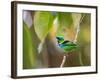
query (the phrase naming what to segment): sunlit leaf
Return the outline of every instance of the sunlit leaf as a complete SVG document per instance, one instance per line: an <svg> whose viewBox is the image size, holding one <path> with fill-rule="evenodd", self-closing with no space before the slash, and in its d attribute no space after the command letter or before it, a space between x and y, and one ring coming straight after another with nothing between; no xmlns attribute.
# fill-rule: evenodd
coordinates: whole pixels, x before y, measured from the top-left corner
<svg viewBox="0 0 100 80"><path fill-rule="evenodd" d="M34 61L35 59L34 58L32 46L32 42L30 34L30 31L27 25L25 25L27 24L23 22L23 67L24 69L33 68L34 66Z"/></svg>
<svg viewBox="0 0 100 80"><path fill-rule="evenodd" d="M71 13L63 12L59 12L58 15L58 22L59 26L56 34L57 36L62 35L63 35L66 40L66 36L68 39L69 35L68 37L69 33L67 30L68 28L70 30L73 24L73 21ZM70 40L69 38L68 40Z"/></svg>
<svg viewBox="0 0 100 80"><path fill-rule="evenodd" d="M38 37L41 41L43 41L51 28L53 24L53 21L54 17L51 12L45 11L36 11L34 17L34 25L35 31Z"/></svg>
<svg viewBox="0 0 100 80"><path fill-rule="evenodd" d="M73 21L71 14L72 13L60 12L59 11L58 16L59 26L62 27L70 27L72 25Z"/></svg>
<svg viewBox="0 0 100 80"><path fill-rule="evenodd" d="M72 41L74 41L77 31L77 29L80 27L78 25L80 24L81 14L82 13L71 13L65 12L62 12L58 13L58 15L59 27L57 32L57 36L63 34L65 39Z"/></svg>

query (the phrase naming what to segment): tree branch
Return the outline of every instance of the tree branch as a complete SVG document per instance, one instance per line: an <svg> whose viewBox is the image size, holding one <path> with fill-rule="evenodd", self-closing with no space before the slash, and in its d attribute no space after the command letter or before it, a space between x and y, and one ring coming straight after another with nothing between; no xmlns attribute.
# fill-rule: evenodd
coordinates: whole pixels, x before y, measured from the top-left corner
<svg viewBox="0 0 100 80"><path fill-rule="evenodd" d="M78 34L80 30L80 24L82 21L85 15L83 15L80 20L78 24L77 25L76 33L75 38L73 42L76 43L77 41ZM60 66L61 69L63 67L66 60L66 56L64 54L62 62Z"/></svg>
<svg viewBox="0 0 100 80"><path fill-rule="evenodd" d="M64 54L62 62L60 66L61 69L63 67L66 60L66 56Z"/></svg>

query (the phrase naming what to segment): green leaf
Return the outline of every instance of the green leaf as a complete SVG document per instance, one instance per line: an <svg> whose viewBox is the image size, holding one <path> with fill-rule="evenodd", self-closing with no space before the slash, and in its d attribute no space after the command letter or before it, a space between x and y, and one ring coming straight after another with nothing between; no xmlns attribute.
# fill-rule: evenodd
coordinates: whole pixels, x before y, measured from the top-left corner
<svg viewBox="0 0 100 80"><path fill-rule="evenodd" d="M41 41L43 41L47 35L53 24L53 21L54 17L51 12L45 11L36 11L34 17L34 25L35 31L38 37Z"/></svg>
<svg viewBox="0 0 100 80"><path fill-rule="evenodd" d="M35 59L34 56L32 46L32 42L30 34L30 31L26 23L24 21L23 23L23 69L27 69L34 68Z"/></svg>
<svg viewBox="0 0 100 80"><path fill-rule="evenodd" d="M71 28L73 24L73 21L71 13L65 12L58 12L58 16L57 14L58 20L58 26L59 24L58 28L56 36L57 35L58 36L63 34L63 36L66 32L66 29L69 28Z"/></svg>
<svg viewBox="0 0 100 80"><path fill-rule="evenodd" d="M79 25L81 21L80 21L82 13L77 13L63 12L59 12L58 15L59 26L56 34L58 36L62 34L63 34L65 39L69 40L74 41L76 34L80 27L79 26Z"/></svg>
<svg viewBox="0 0 100 80"><path fill-rule="evenodd" d="M71 14L72 13L60 12L59 11L58 16L59 26L62 27L66 27L70 28L71 24L72 26L73 20Z"/></svg>

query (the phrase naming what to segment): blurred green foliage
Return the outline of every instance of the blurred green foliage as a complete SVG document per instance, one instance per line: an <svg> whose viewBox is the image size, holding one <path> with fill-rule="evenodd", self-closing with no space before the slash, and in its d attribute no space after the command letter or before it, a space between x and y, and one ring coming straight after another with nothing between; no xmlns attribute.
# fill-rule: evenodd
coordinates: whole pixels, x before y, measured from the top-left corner
<svg viewBox="0 0 100 80"><path fill-rule="evenodd" d="M56 35L58 36L63 34L63 36L66 28L66 27L69 28L70 28L73 23L73 21L71 13L67 13L66 15L66 12L59 12L57 13L58 23L58 29Z"/></svg>
<svg viewBox="0 0 100 80"><path fill-rule="evenodd" d="M51 28L53 24L54 17L51 12L45 11L36 11L34 17L34 28L37 35L41 41L44 40L44 39L47 35Z"/></svg>
<svg viewBox="0 0 100 80"><path fill-rule="evenodd" d="M23 24L23 68L26 69L36 68L51 67L59 67L61 63L63 55L63 52L58 49L57 44L56 35L63 35L64 37L64 39L73 41L75 37L77 28L77 25L80 24L80 30L78 34L77 41L78 48L71 52L70 51L66 60L66 62L64 66L70 66L68 67L79 66L89 66L91 64L90 57L91 57L90 50L90 46L91 40L90 42L91 37L90 32L91 23L90 22L91 18L90 14L84 13L85 17L83 19L81 23L80 22L81 16L82 18L83 13L78 13L60 12L55 12L56 15L54 17L54 12L46 11L31 11L29 12L33 15L32 16L33 23L31 27L28 27L26 23L24 21ZM44 44L42 46L43 48L40 54L38 52L38 48L39 44L43 41L44 41ZM57 18L57 20L56 24L58 24L59 25L55 25L55 18ZM57 33L52 33L55 32ZM50 35L52 34L53 36ZM55 29L56 28L58 29Z"/></svg>
<svg viewBox="0 0 100 80"><path fill-rule="evenodd" d="M34 52L33 48L32 43L30 32L30 31L26 23L24 21L23 24L23 67L24 69L28 69L31 68L29 69L34 68L35 64L35 57L33 53Z"/></svg>
<svg viewBox="0 0 100 80"><path fill-rule="evenodd" d="M62 12L58 12L58 16L57 14L58 18L58 20L59 28L64 27L68 27L69 28L73 23L72 14L70 13Z"/></svg>

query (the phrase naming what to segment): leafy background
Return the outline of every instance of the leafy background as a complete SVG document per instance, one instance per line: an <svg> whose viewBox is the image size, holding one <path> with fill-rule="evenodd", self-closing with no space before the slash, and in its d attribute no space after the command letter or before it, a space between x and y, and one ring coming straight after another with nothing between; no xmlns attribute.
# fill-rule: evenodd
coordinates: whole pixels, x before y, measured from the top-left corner
<svg viewBox="0 0 100 80"><path fill-rule="evenodd" d="M76 34L76 33L78 26L77 27L78 23L80 27L79 28L80 30L78 34L77 41L78 42L76 42L79 47L73 51L71 52L69 52L65 55L69 55L68 56L64 65L64 67L84 66L88 66L91 65L91 59L90 61L91 56L90 51L91 35L90 31L91 25L90 26L91 15L86 13L72 13L66 12L42 11L30 11L24 10L23 13L23 69L43 68L48 68L59 67L62 61L63 57L64 53L63 55L62 49L61 51L57 46L57 43L56 36L60 36L59 35L64 37L64 39L72 41L74 41ZM80 23L80 19L82 18L83 15L84 17Z"/></svg>

